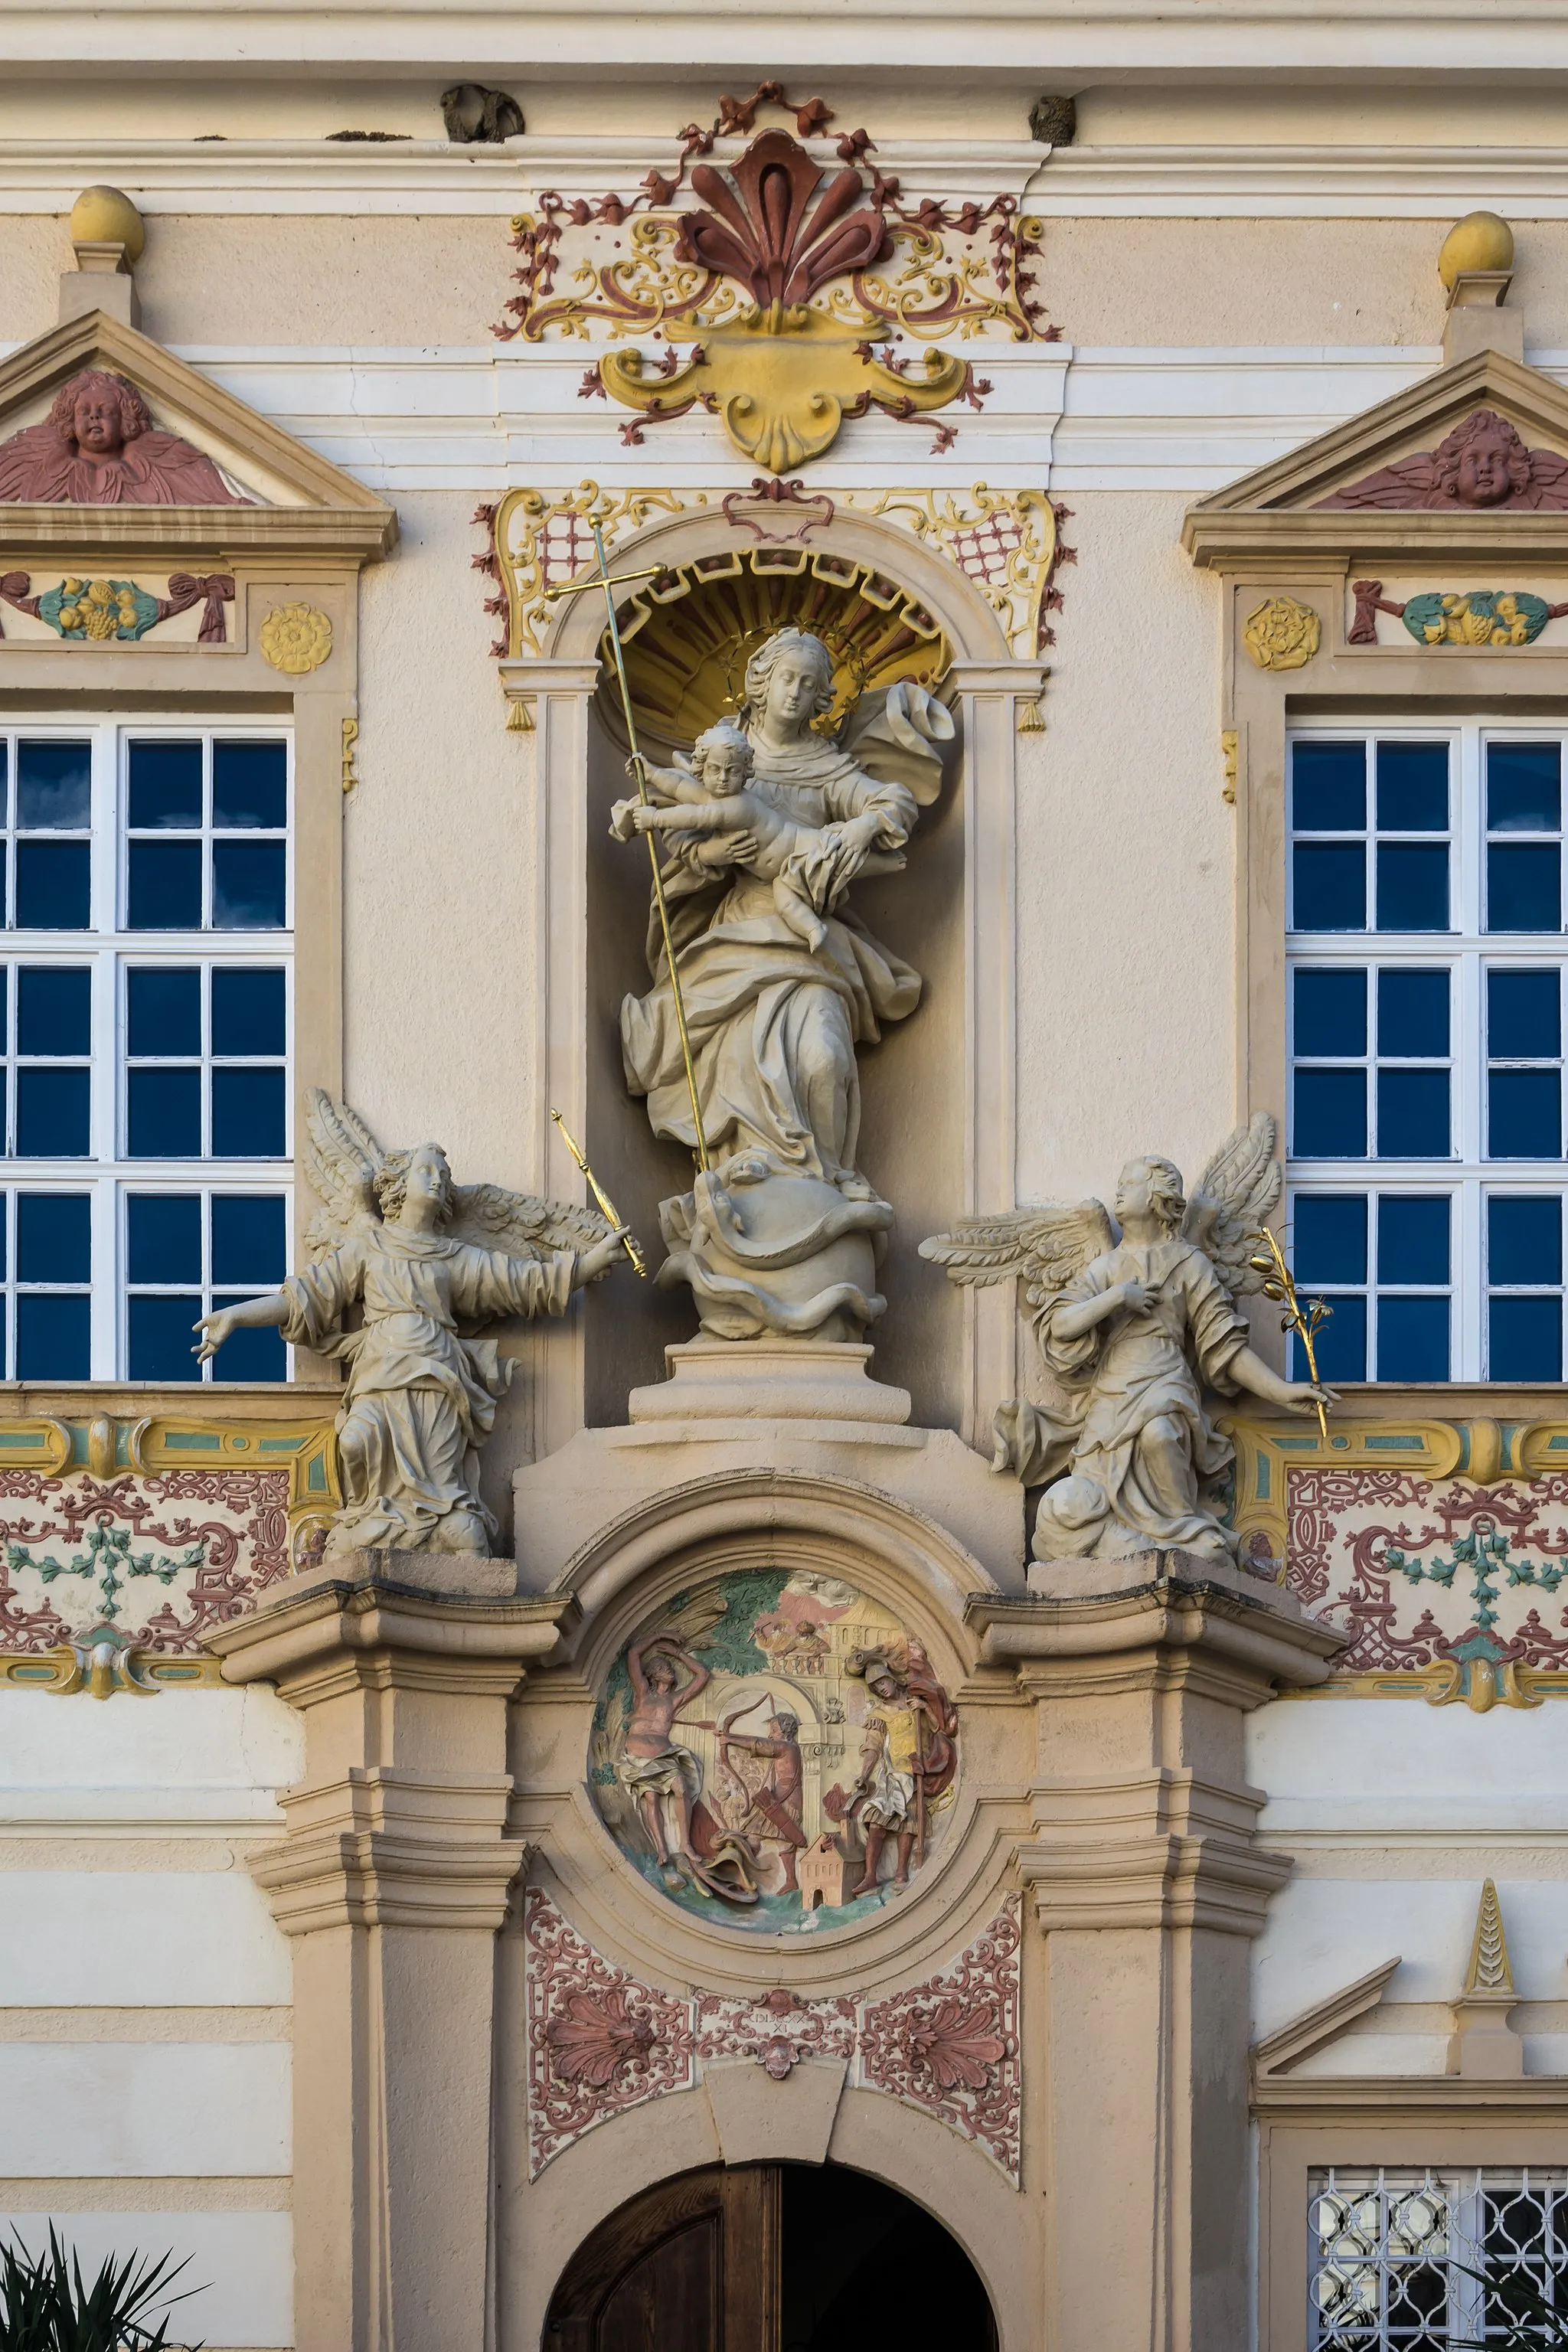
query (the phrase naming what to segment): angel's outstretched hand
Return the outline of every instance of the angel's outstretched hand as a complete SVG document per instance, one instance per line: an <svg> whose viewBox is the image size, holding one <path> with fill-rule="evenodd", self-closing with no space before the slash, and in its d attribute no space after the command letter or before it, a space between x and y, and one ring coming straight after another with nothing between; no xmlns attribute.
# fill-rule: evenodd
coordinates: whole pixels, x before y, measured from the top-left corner
<svg viewBox="0 0 1568 2352"><path fill-rule="evenodd" d="M601 1279L624 1253L624 1244L629 1230L626 1226L619 1226L591 1248L578 1255L574 1271L574 1287Z"/></svg>
<svg viewBox="0 0 1568 2352"><path fill-rule="evenodd" d="M203 1336L198 1345L193 1351L199 1362L205 1362L213 1357L231 1335L234 1326L233 1309L216 1311L205 1316L193 1326L193 1329Z"/></svg>

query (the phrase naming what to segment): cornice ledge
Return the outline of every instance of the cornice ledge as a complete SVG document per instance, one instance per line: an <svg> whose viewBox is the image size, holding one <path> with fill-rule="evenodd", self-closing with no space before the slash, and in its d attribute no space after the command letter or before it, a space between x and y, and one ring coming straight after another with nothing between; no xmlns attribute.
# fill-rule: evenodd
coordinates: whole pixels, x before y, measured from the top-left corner
<svg viewBox="0 0 1568 2352"><path fill-rule="evenodd" d="M1483 2082L1447 2074L1427 2076L1273 2077L1258 2087L1251 2103L1252 2113L1261 2118L1307 2118L1329 2125L1342 2118L1367 2119L1394 2125L1405 2120L1425 2121L1434 2115L1489 2113L1504 2120L1521 2116L1568 2126L1568 2076L1529 2076Z"/></svg>
<svg viewBox="0 0 1568 2352"><path fill-rule="evenodd" d="M388 555L398 542L398 519L393 508L342 509L278 506L243 509L231 507L98 507L37 502L0 503L0 544L7 552L24 548L100 551L125 555L204 554L217 558L258 557L335 558L356 565Z"/></svg>
<svg viewBox="0 0 1568 2352"><path fill-rule="evenodd" d="M1204 1929L1252 1938L1262 1932L1270 1898L1288 1882L1293 1866L1289 1857L1222 1837L1171 1836L1118 1843L1099 1849L1042 1841L1018 1846L1016 1863L1024 1883L1032 1889L1037 1922L1044 1932L1119 1927Z"/></svg>
<svg viewBox="0 0 1568 2352"><path fill-rule="evenodd" d="M1287 1596L1253 1598L1221 1584L1167 1571L1124 1592L1068 1600L1032 1594L1025 1600L974 1593L965 1601L965 1621L981 1637L980 1662L986 1664L1076 1669L1075 1680L1096 1672L1092 1661L1104 1661L1100 1671L1120 1679L1133 1663L1130 1654L1146 1653L1146 1668L1171 1667L1179 1653L1211 1653L1258 1685L1253 1705L1260 1702L1269 1683L1309 1687L1323 1682L1347 1637L1337 1629L1279 1606Z"/></svg>
<svg viewBox="0 0 1568 2352"><path fill-rule="evenodd" d="M415 1926L496 1933L505 1918L508 1895L531 1850L521 1840L467 1838L449 1843L369 1830L291 1836L248 1858L250 1874L268 1895L275 1918L285 1934L303 1935L326 1927Z"/></svg>
<svg viewBox="0 0 1568 2352"><path fill-rule="evenodd" d="M1261 509L1188 512L1182 530L1182 544L1198 567L1226 572L1268 563L1275 568L1295 562L1347 570L1351 564L1406 558L1422 562L1478 561L1568 562L1568 512L1541 511L1455 514L1417 510Z"/></svg>
<svg viewBox="0 0 1568 2352"><path fill-rule="evenodd" d="M296 1590L291 1582L277 1589L253 1613L213 1631L207 1644L223 1661L224 1679L230 1684L308 1676L311 1669L360 1676L374 1653L405 1653L433 1661L460 1682L514 1666L518 1675L558 1654L562 1632L575 1622L579 1607L574 1594L490 1596L437 1595L378 1576L348 1580L326 1579Z"/></svg>

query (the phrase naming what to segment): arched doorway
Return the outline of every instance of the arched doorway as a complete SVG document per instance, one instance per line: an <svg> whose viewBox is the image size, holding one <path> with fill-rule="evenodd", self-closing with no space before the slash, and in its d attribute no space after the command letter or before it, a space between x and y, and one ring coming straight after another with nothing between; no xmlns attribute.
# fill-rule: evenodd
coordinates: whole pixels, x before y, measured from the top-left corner
<svg viewBox="0 0 1568 2352"><path fill-rule="evenodd" d="M927 2211L885 2184L839 2166L761 2165L703 2169L658 2185L611 2214L575 2253L553 2295L543 2333L544 2352L864 2352L868 2339L940 2343L943 2352L996 2352L995 2327L985 2289L962 2248Z"/></svg>

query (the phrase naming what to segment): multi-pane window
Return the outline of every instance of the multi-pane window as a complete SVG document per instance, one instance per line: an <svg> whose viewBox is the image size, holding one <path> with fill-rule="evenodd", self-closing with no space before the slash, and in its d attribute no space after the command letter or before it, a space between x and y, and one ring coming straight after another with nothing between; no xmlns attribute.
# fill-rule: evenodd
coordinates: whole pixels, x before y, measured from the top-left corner
<svg viewBox="0 0 1568 2352"><path fill-rule="evenodd" d="M1442 2352L1442 2348L1557 2342L1568 2318L1568 2174L1559 2168L1324 2168L1309 2174L1310 2284L1308 2337L1310 2352Z"/></svg>
<svg viewBox="0 0 1568 2352"><path fill-rule="evenodd" d="M0 725L0 814L5 818L5 933L0 945L0 1109L5 1160L0 1240L0 1375L21 1379L283 1379L287 1355L276 1332L235 1334L205 1375L194 1360L197 1316L274 1286L287 1268L291 971L289 742L275 726L80 722Z"/></svg>
<svg viewBox="0 0 1568 2352"><path fill-rule="evenodd" d="M1311 728L1292 739L1289 780L1289 1207L1296 1279L1334 1310L1317 1344L1322 1375L1336 1379L1555 1381L1563 1376L1563 990L1568 939L1563 930L1563 730L1450 728Z"/></svg>

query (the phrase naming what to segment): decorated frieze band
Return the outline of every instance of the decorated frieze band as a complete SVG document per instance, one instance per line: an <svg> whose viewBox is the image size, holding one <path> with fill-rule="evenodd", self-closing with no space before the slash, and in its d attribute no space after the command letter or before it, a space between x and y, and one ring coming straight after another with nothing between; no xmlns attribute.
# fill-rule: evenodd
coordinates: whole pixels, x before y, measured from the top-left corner
<svg viewBox="0 0 1568 2352"><path fill-rule="evenodd" d="M947 339L1026 341L1054 338L1034 289L1042 223L1024 216L1012 194L948 206L934 200L909 201L874 163L875 144L864 129L825 139L834 111L820 97L796 103L769 81L746 99L723 98L712 126L687 125L675 173L648 173L636 194L571 201L549 193L512 224L519 288L496 334L534 343L553 333L584 339L647 334L663 351L612 349L584 373L581 395L611 399L636 412L619 426L622 442L640 444L647 428L700 410L717 415L734 447L777 476L829 448L846 421L874 412L914 423L959 403L978 407L991 388L965 358L935 348ZM765 106L794 112L795 128L754 129ZM952 446L957 427L936 424L934 449ZM721 154L720 142L744 139L742 152Z"/></svg>
<svg viewBox="0 0 1568 2352"><path fill-rule="evenodd" d="M1323 1693L1420 1696L1437 1706L1462 1700L1476 1711L1538 1706L1545 1696L1568 1696L1568 1421L1453 1421L1414 1414L1406 1421L1336 1413L1326 1437L1318 1430L1289 1431L1243 1416L1228 1423L1236 1447L1234 1521L1244 1563L1294 1592L1310 1613L1342 1628L1351 1638Z"/></svg>
<svg viewBox="0 0 1568 2352"><path fill-rule="evenodd" d="M266 1589L317 1557L340 1499L331 1406L281 1420L160 1413L144 1420L20 1421L0 1425L0 1686L107 1697L216 1678L216 1663L203 1652L206 1631L246 1612Z"/></svg>
<svg viewBox="0 0 1568 2352"><path fill-rule="evenodd" d="M851 2085L898 2098L978 2146L1018 2187L1023 2084L1020 2029L1020 1902L1009 1895L984 1932L946 1965L914 1986L879 1999L841 1993L806 1999L780 1983L750 1998L701 1991L679 1997L660 1990L605 1958L574 1928L542 1885L532 1885L524 1895L528 2135L531 2179L591 2130L667 2093L690 2091L715 2063L752 2061L777 2082L814 2057L843 2062Z"/></svg>

